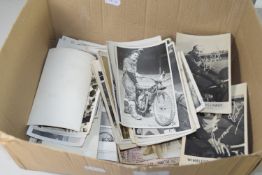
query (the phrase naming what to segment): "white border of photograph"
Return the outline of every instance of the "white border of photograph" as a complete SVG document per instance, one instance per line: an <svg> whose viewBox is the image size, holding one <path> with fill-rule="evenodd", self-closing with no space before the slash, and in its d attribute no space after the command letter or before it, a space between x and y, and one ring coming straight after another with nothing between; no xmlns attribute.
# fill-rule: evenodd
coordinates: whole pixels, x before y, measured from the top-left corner
<svg viewBox="0 0 262 175"><path fill-rule="evenodd" d="M45 126L30 125L27 131L27 135L35 138L60 144L72 146L82 146L88 133L90 132L95 116L96 116L99 109L99 105L101 101L100 98L100 90L98 89L95 95L95 100L92 112L91 113L90 119L88 123L87 124L87 129L84 133L83 128L83 123L82 123L80 131L74 131L69 129L53 127ZM37 132L46 133L46 136L41 135L33 132L34 130ZM52 138L48 137L48 135L52 135L56 137L57 138ZM63 137L62 141L61 137Z"/></svg>
<svg viewBox="0 0 262 175"><path fill-rule="evenodd" d="M190 122L191 128L186 130L177 132L175 127L173 128L134 128L133 133L134 137L137 137L138 145L139 143L138 139L139 141L141 138L141 143L143 138L154 138L158 137L171 136L174 138L178 138L186 135L195 131L195 128L200 128L199 123L196 115L196 111L195 111L192 103L190 103L190 95L188 98L188 91L186 94L186 89L188 89L188 86L187 88L185 87L187 82L184 81L184 76L182 75L183 71L183 68L181 68L181 64L177 53L175 52L175 56L177 64L177 66L181 82L182 88L186 102L188 114L188 117L193 117L194 119L194 124L197 126L191 126L193 125L191 121L191 124ZM160 134L153 135L137 135L135 130L137 130L138 129L145 130L149 130L153 133L158 133ZM158 129L163 129L165 130L163 134L161 134L159 133ZM173 42L171 42L168 46L172 45L175 51L175 46ZM155 138L157 144L158 141L159 143L163 141L156 139ZM170 63L170 58L169 60L169 65Z"/></svg>
<svg viewBox="0 0 262 175"><path fill-rule="evenodd" d="M165 126L161 127L161 125L148 125L148 123L143 123L142 125L141 122L142 120L135 122L137 123L131 122L132 123L122 120L121 118L121 124L127 127L134 128L169 128L178 127L179 125L178 117L177 112L176 100L173 100L174 111L173 111L175 116L173 122L175 123L171 126ZM165 48L167 57L167 61L169 60L169 56L168 51L167 44L165 40L161 41L152 45L141 46L133 47L122 46L118 46L114 48L115 55L115 59L117 59L117 48L130 49L148 49L154 47L160 46L164 44L165 44ZM119 82L120 80L119 74L118 72L116 76L117 78L117 89L118 95L116 96L123 97L122 92L120 87L121 87ZM121 106L124 104L123 99L119 98L120 115L123 117L125 115L123 109L125 107ZM171 84L174 98L175 98L175 91L173 86L173 81L172 74L169 64L170 75L171 79L170 81L172 82ZM119 70L118 67L118 61L116 61L117 63L117 71ZM138 124L139 122L140 124Z"/></svg>
<svg viewBox="0 0 262 175"><path fill-rule="evenodd" d="M118 102L119 98L116 93L117 85L118 84L114 84L114 82L117 83L116 73L117 67L117 62L115 54L115 47L119 46L120 47L130 46L132 47L148 45L156 43L161 41L161 37L160 36L156 36L156 37L149 38L141 40L126 42L119 42L109 41L107 42L108 56L108 60L110 72L110 76L111 82L110 81L112 88L112 94L115 105L116 110L118 117L119 115L119 120L120 122L119 106Z"/></svg>
<svg viewBox="0 0 262 175"><path fill-rule="evenodd" d="M176 36L176 42L178 50L184 52L184 54L189 51L188 48L192 49L191 45L192 46L197 45L205 46L209 48L210 49L214 49L214 47L221 47L225 50L225 47L228 52L227 65L228 63L228 101L226 102L205 102L205 108L200 112L211 113L216 113L229 114L232 112L231 99L231 47L231 35L230 33L215 35L203 36L191 35L187 34L177 33ZM214 43L219 43L219 46L216 44L211 44Z"/></svg>
<svg viewBox="0 0 262 175"><path fill-rule="evenodd" d="M200 126L197 115L197 112L194 105L193 100L192 94L191 94L189 85L186 78L186 73L182 64L181 58L181 54L180 52L176 52L177 56L176 54L177 58L179 67L182 77L182 81L186 94L185 92L185 97L188 103L190 114L191 117L194 123L195 129L201 128L200 127Z"/></svg>
<svg viewBox="0 0 262 175"><path fill-rule="evenodd" d="M98 88L97 91L95 95L95 102L93 103L94 107L93 105L93 110L92 110L90 119L88 123L87 124L87 129L86 133L89 133L91 129L94 118L97 112L101 101L100 98L100 94L101 92ZM90 96L89 98L88 96L88 102L89 100ZM81 129L82 131L82 127L81 125ZM88 105L87 103L86 108Z"/></svg>
<svg viewBox="0 0 262 175"><path fill-rule="evenodd" d="M199 112L205 108L205 104L201 95L198 88L194 78L186 60L183 52L179 52L180 56L180 59L182 63L183 67L184 70L186 75L187 81L190 81L192 84L193 88L194 89L190 88L191 95L196 94L197 98L197 99L200 104L201 105L197 106L194 104L196 111L197 112ZM194 91L195 93L191 92Z"/></svg>
<svg viewBox="0 0 262 175"><path fill-rule="evenodd" d="M91 130L90 131L90 132L85 139L84 143L82 147L70 146L66 145L58 144L54 142L42 140L34 138L31 137L29 141L35 143L39 143L43 145L48 147L57 149L70 152L84 156L91 157L95 159L96 159L97 155L98 142L99 138L99 132L101 116L101 107L99 107L93 121L92 125L93 125Z"/></svg>
<svg viewBox="0 0 262 175"><path fill-rule="evenodd" d="M37 139L44 140L57 143L58 144L66 145L71 146L82 146L84 142L86 137L86 133L78 132L68 132L60 130L59 130L56 128L50 128L44 127L34 126L30 125L27 131L27 135L33 137ZM43 135L39 134L40 131ZM38 132L39 133L34 133L34 132ZM46 136L43 136L44 135ZM48 137L49 136L51 137Z"/></svg>
<svg viewBox="0 0 262 175"><path fill-rule="evenodd" d="M106 45L102 45L95 43L82 40L79 40L71 38L67 36L63 36L60 38L59 39L56 47L59 48L71 48L83 51L91 54L95 56L97 55L100 50L106 51Z"/></svg>
<svg viewBox="0 0 262 175"><path fill-rule="evenodd" d="M246 156L248 153L248 128L247 109L247 85L246 83L243 83L239 84L230 86L232 87L232 98L240 96L243 96L244 98L244 146L245 144L244 151ZM183 137L182 141L182 145L180 161L179 165L186 165L202 163L209 161L216 160L219 158L211 158L201 157L186 155L185 154L186 137Z"/></svg>
<svg viewBox="0 0 262 175"><path fill-rule="evenodd" d="M124 138L123 135L119 122L115 107L114 106L111 92L109 92L109 86L107 76L105 76L103 67L102 66L103 61L101 57L101 56L105 56L106 58L106 55L101 55L101 52L100 55L100 61L97 60L93 61L93 67L95 76L98 82L99 89L101 90L101 95L103 99L104 103L103 105L107 113L108 116L109 114L109 120L111 124L113 133L115 138L115 142L122 148L120 149L126 149L135 147L136 145L132 143L130 138ZM100 79L98 71L101 71L103 75L105 85L106 89L104 89L102 85L102 81ZM111 105L112 109L115 120L115 123L112 116L111 115L108 103L112 104ZM110 102L107 101L109 100L105 97L104 90L106 90L108 94Z"/></svg>

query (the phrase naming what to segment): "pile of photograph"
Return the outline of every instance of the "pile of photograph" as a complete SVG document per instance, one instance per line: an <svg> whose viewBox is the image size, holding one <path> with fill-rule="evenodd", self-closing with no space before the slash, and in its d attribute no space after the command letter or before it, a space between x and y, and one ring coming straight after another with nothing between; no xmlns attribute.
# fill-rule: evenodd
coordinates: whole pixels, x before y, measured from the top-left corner
<svg viewBox="0 0 262 175"><path fill-rule="evenodd" d="M57 47L49 50L38 87L28 122L29 127L26 134L30 137L29 142L38 143L51 147L93 158L103 160L118 161L117 147L112 132L112 128L101 95L101 80L98 72L96 66L98 52L107 50L105 46L81 40L77 40L64 36L58 40Z"/></svg>
<svg viewBox="0 0 262 175"><path fill-rule="evenodd" d="M31 142L38 143L51 147L102 160L107 160L130 164L162 165L167 164L193 164L236 155L248 154L247 122L247 83L231 85L231 34L225 34L206 36L199 36L176 33L176 43L170 38L163 39L159 36L138 41L124 42L107 41L107 45L102 45L82 40L78 40L64 36L58 40L57 47L49 50L30 115L28 123L29 127L27 133Z"/></svg>

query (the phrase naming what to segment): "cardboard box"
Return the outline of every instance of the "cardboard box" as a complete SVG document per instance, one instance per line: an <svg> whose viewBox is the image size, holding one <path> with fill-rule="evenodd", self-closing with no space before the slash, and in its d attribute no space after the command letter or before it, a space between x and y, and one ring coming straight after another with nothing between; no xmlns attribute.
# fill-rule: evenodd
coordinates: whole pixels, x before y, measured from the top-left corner
<svg viewBox="0 0 262 175"><path fill-rule="evenodd" d="M9 36L0 52L0 131L0 143L4 145L15 160L20 166L27 169L75 175L92 174L110 174L141 175L158 173L167 175L172 174L231 174L249 174L261 160L262 141L261 137L262 129L261 105L262 95L261 87L262 83L262 57L262 34L261 25L250 0L127 0L122 0L119 6L106 4L104 0L29 0L25 6L16 21ZM66 35L76 38L102 43L108 40L124 41L141 39L157 35L175 38L175 32L181 32L193 34L217 34L229 32L233 34L232 55L232 83L248 82L250 141L251 155L247 156L234 157L197 165L177 167L179 166L172 166L153 167L147 166L131 166L96 160L69 153L46 148L40 145L28 144L26 134L27 122L47 52L61 35Z"/></svg>

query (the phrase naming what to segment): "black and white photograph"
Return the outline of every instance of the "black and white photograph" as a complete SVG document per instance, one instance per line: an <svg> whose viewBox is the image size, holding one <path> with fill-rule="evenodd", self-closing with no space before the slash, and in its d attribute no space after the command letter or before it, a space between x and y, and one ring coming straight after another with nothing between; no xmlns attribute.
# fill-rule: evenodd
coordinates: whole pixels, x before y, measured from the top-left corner
<svg viewBox="0 0 262 175"><path fill-rule="evenodd" d="M100 58L107 59L108 66L109 70L108 69L110 77L109 79L112 80L109 83L111 88L112 94L112 100L115 105L115 111L118 118L117 117L117 121L121 121L119 105L119 97L117 93L116 76L116 62L113 50L114 50L114 45L109 42L108 43L107 45L108 49L108 57L104 56Z"/></svg>
<svg viewBox="0 0 262 175"><path fill-rule="evenodd" d="M197 130L198 131L186 137L184 148L184 154L185 156L183 161L194 163L215 159L226 157L244 155L248 154L247 135L247 126L246 105L245 92L246 88L246 84L242 84L235 87L242 88L243 92L242 94L237 94L232 97L232 114L224 114L202 113L198 113L198 117L200 122L201 128Z"/></svg>
<svg viewBox="0 0 262 175"><path fill-rule="evenodd" d="M98 141L99 137L100 121L101 109L98 109L97 115L95 117L93 121L92 127L90 132L86 137L83 145L81 146L76 146L64 145L58 142L43 140L30 137L29 141L35 143L42 144L48 147L53 148L59 149L63 151L68 151L68 152L86 156L89 157L96 158L97 156Z"/></svg>
<svg viewBox="0 0 262 175"><path fill-rule="evenodd" d="M111 80L112 82L111 78L110 73L111 75L110 66L109 57L107 52L100 51L98 54L98 59L102 69L103 76L107 78L103 78L106 79L107 82L105 83L108 83L108 87L110 95L113 94L112 89Z"/></svg>
<svg viewBox="0 0 262 175"><path fill-rule="evenodd" d="M116 123L115 115L114 114L112 105L110 99L107 88L106 87L106 86L102 72L103 71L100 71L98 72L100 80L102 86L103 92L105 96L105 100L103 100L107 103L109 110L110 116L112 117L113 123Z"/></svg>
<svg viewBox="0 0 262 175"><path fill-rule="evenodd" d="M106 110L109 115L110 119L112 119L112 124L116 125L115 110L114 112L113 102L109 95L110 92L108 92L109 90L106 85L105 78L105 77L102 71L102 68L98 60L94 60L92 64L93 64L93 70L95 75L96 81L97 79L99 90L100 88L102 99L103 97L104 106Z"/></svg>
<svg viewBox="0 0 262 175"><path fill-rule="evenodd" d="M109 118L107 111L106 112L105 108L103 104L101 107L101 113L100 130L99 137L101 140L101 141L105 140L103 141L109 140L107 141L112 141L113 143L114 139L112 132L112 128Z"/></svg>
<svg viewBox="0 0 262 175"><path fill-rule="evenodd" d="M168 44L169 61L170 67L172 74L173 84L175 92L175 97L177 106L177 110L179 123L179 127L177 127L175 128L177 132L185 131L191 129L193 129L192 128L189 117L190 117L189 108L185 95L185 91L183 87L181 75L181 73L179 70L177 59L175 52L175 46L173 42L169 45Z"/></svg>
<svg viewBox="0 0 262 175"><path fill-rule="evenodd" d="M117 54L115 51L116 47L120 46L121 47L138 47L151 45L157 43L161 41L161 36L156 36L154 37L141 40L125 42L120 42L108 41L107 43L108 51L109 67L111 83L113 99L115 103L116 113L117 111L118 121L122 122L121 121L119 105L120 101L119 98L120 98L118 93L117 92L118 89L117 84L118 79L117 78Z"/></svg>
<svg viewBox="0 0 262 175"><path fill-rule="evenodd" d="M169 128L136 128L135 127L134 132L137 137L149 137L171 135L177 134L180 135L182 131L183 132L190 130L192 130L192 128L189 117L190 117L189 108L186 100L185 99L185 92L183 87L181 78L181 74L179 70L176 56L174 43L168 44L169 62L173 76L173 83L175 91L176 97L175 95L176 100L178 116L179 123L179 127ZM184 134L188 134L188 131L187 133Z"/></svg>
<svg viewBox="0 0 262 175"><path fill-rule="evenodd" d="M93 64L93 70L98 83L99 88L101 91L101 95L103 100L102 109L102 117L105 116L109 125L106 125L112 127L112 130L115 136L115 139L117 143L119 143L124 139L129 139L131 138L127 137L126 136L121 129L119 122L117 121L118 117L116 117L117 113L115 108L113 106L114 104L113 99L109 91L109 87L106 83L107 79L105 79L106 77L104 75L102 66L98 60L94 60L92 64ZM103 121L103 117L101 120ZM103 125L102 122L101 125Z"/></svg>
<svg viewBox="0 0 262 175"><path fill-rule="evenodd" d="M63 145L76 146L82 146L85 140L86 136L86 134L81 132L78 132L67 130L60 128L45 127L39 126L30 126L27 131L27 135L33 137L37 139L49 141L54 143L58 143Z"/></svg>
<svg viewBox="0 0 262 175"><path fill-rule="evenodd" d="M116 161L118 160L117 156L117 152L115 140L112 128L107 111L106 111L104 106L102 106L101 109L101 117L99 134L99 138L97 154L97 159L104 160L109 160Z"/></svg>
<svg viewBox="0 0 262 175"><path fill-rule="evenodd" d="M88 104L84 113L81 126L80 131L76 131L68 129L62 128L53 127L45 126L29 126L28 130L27 131L27 135L32 137L46 141L48 141L58 143L63 145L78 146L82 146L84 143L86 137L90 132L93 122L94 119L97 114L100 102L101 102L100 97L100 91L97 86L94 79L93 78L91 84L90 88L90 92L88 100Z"/></svg>
<svg viewBox="0 0 262 175"><path fill-rule="evenodd" d="M119 147L123 148L122 146L123 145L127 146L125 147L124 148L128 147L134 147L132 144L129 133L129 128L125 127L120 124L116 125L113 124L110 119L107 111L106 111L104 103L102 103L101 108L101 124L100 122L101 127L100 130L107 131L108 131L107 133L105 132L102 133L100 138L104 140L110 139L108 138L113 138L113 141L112 139L110 140L117 143ZM102 137L102 136L106 136L104 137ZM106 139L103 139L104 138Z"/></svg>
<svg viewBox="0 0 262 175"><path fill-rule="evenodd" d="M112 128L103 126L100 127L99 137L99 141L106 142L114 142L114 138L112 132Z"/></svg>
<svg viewBox="0 0 262 175"><path fill-rule="evenodd" d="M175 89L174 91L172 76L169 65L167 48L165 41L153 46L140 48L135 48L117 47L116 49L118 62L118 84L120 88L119 94L121 101L120 100L121 121L123 125L135 128L151 128L172 127L179 126L177 111L177 107L175 99Z"/></svg>
<svg viewBox="0 0 262 175"><path fill-rule="evenodd" d="M176 36L177 46L180 50L184 52L186 59L191 71L205 103L205 107L202 112L221 113L227 114L231 113L231 92L230 88L231 84L231 35L227 34L208 36L199 36L189 35L178 33Z"/></svg>
<svg viewBox="0 0 262 175"><path fill-rule="evenodd" d="M187 62L183 52L179 52L178 54L182 64L185 75L185 77L187 84L188 84L191 95L196 112L199 112L204 109L205 105L204 101L199 90L194 78L190 69Z"/></svg>
<svg viewBox="0 0 262 175"><path fill-rule="evenodd" d="M111 123L110 122L106 111L104 111L106 110L102 108L104 108L105 107L102 107L101 111L102 109L101 115L101 126L104 126L111 127Z"/></svg>
<svg viewBox="0 0 262 175"><path fill-rule="evenodd" d="M95 114L94 112L97 112L97 109L99 105L100 91L98 88L98 85L94 76L92 76L91 80L89 96L88 95L88 100L85 112L84 113L83 117L80 131L89 133Z"/></svg>
<svg viewBox="0 0 262 175"><path fill-rule="evenodd" d="M112 131L112 129L111 127L103 126L101 125L100 127L99 138L97 154L97 159L104 160L118 161L117 150Z"/></svg>

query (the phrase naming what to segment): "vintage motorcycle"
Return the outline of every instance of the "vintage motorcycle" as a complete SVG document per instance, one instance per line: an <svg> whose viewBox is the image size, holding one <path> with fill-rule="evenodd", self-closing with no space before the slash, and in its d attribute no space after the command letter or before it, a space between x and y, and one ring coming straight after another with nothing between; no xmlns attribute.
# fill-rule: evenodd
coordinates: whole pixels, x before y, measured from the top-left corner
<svg viewBox="0 0 262 175"><path fill-rule="evenodd" d="M212 55L208 54L201 54L200 57L201 59L197 62L196 63L200 69L195 71L192 71L193 74L195 79L199 82L199 88L203 97L205 101L227 101L228 97L228 69L226 65L228 61L224 60L223 62L223 57L227 57L227 55L223 53L213 53ZM214 63L217 62L218 60L221 66L214 66Z"/></svg>
<svg viewBox="0 0 262 175"><path fill-rule="evenodd" d="M155 120L160 126L166 126L170 125L173 121L174 120L173 109L173 102L170 96L167 92L163 91L168 87L163 86L163 82L168 80L163 80L162 75L161 76L159 80L157 80L146 77L148 79L152 80L153 84L152 86L147 88L137 86L136 107L136 112L140 115L147 118L147 114L151 113L154 114Z"/></svg>

